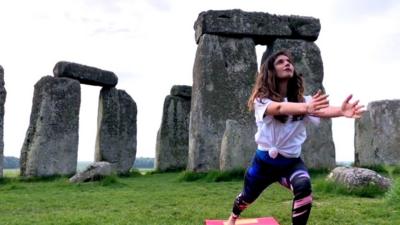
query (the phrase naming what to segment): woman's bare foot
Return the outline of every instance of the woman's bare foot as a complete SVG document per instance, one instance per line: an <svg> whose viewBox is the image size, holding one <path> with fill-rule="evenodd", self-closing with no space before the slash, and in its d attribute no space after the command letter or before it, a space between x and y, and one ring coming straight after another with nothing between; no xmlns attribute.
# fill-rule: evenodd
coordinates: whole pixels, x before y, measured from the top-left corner
<svg viewBox="0 0 400 225"><path fill-rule="evenodd" d="M226 225L235 225L236 219L237 221L238 216L237 216L232 213L229 218L225 224Z"/></svg>

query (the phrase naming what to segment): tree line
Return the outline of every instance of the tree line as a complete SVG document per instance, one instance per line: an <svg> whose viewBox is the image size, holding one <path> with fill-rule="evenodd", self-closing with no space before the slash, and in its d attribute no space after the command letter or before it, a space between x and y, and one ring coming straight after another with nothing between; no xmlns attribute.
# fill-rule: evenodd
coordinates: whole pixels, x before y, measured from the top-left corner
<svg viewBox="0 0 400 225"><path fill-rule="evenodd" d="M16 157L9 156L5 156L3 159L3 168L6 169L14 169L19 168L19 159Z"/></svg>
<svg viewBox="0 0 400 225"><path fill-rule="evenodd" d="M137 157L135 161L133 167L136 168L154 168L154 158L146 157ZM15 169L19 168L19 158L10 156L5 156L3 160L3 168L6 169Z"/></svg>

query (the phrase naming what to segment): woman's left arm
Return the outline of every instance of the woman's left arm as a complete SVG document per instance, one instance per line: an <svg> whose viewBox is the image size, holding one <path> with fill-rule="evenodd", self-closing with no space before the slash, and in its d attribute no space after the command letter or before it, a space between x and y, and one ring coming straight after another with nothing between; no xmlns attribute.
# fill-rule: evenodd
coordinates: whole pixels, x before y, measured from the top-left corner
<svg viewBox="0 0 400 225"><path fill-rule="evenodd" d="M365 110L364 109L364 105L359 105L359 100L353 101L355 102L350 102L352 95L349 95L343 102L341 106L342 107L331 106L321 109L314 113L313 116L324 118L342 117L341 116L348 118L360 118Z"/></svg>

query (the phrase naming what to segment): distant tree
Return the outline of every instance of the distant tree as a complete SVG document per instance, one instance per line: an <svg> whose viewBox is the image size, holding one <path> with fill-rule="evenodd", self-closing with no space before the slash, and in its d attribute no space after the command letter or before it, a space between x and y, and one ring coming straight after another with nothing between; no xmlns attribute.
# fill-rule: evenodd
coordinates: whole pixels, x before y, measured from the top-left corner
<svg viewBox="0 0 400 225"><path fill-rule="evenodd" d="M3 167L6 169L12 169L19 168L19 158L13 157L5 156L3 160Z"/></svg>
<svg viewBox="0 0 400 225"><path fill-rule="evenodd" d="M133 166L135 168L154 168L154 158L143 157L139 157L138 159L137 157ZM19 168L19 159L15 157L11 157L5 156L4 159L4 168L7 169Z"/></svg>
<svg viewBox="0 0 400 225"><path fill-rule="evenodd" d="M140 157L138 158L136 158L133 166L135 168L154 168L154 158Z"/></svg>

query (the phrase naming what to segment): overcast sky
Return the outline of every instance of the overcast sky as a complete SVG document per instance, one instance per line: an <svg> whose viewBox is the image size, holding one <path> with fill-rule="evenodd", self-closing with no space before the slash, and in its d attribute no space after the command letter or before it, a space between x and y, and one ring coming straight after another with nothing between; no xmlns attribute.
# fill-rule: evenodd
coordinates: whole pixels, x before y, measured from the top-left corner
<svg viewBox="0 0 400 225"><path fill-rule="evenodd" d="M137 157L155 157L156 134L161 122L163 102L174 84L192 85L192 69L197 46L194 39L193 25L199 13L206 10L233 9L237 8L247 11L267 12L272 14L310 16L320 19L322 29L316 43L320 48L324 66L324 85L332 103L338 106L346 96L351 93L365 104L372 101L387 99L400 99L400 93L398 80L400 60L400 1L380 0L334 0L316 1L230 0L81 0L1 0L0 5L0 64L4 68L5 86L7 93L5 108L4 135L4 155L18 157L27 131L32 104L33 86L43 76L52 74L52 69L58 61L65 60L113 71L120 78L116 88L125 90L137 102L138 110ZM101 87L81 85L81 101L79 149L78 159L93 162L96 130L98 95ZM333 135L335 143L337 161L352 161L354 157L354 120L340 118L333 120ZM266 46L257 46L257 54L261 55Z"/></svg>

